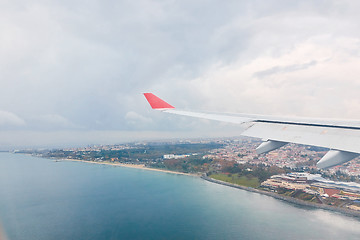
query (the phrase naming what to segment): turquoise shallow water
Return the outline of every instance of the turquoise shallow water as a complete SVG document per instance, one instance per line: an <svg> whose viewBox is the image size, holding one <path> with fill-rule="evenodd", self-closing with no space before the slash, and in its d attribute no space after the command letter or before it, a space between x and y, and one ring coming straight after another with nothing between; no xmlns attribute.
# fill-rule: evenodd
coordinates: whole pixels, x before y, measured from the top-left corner
<svg viewBox="0 0 360 240"><path fill-rule="evenodd" d="M265 196L208 182L199 178L135 169L74 162L58 162L24 155L0 153L0 219L10 239L146 239L360 239L360 220L337 213L323 210L300 207Z"/></svg>

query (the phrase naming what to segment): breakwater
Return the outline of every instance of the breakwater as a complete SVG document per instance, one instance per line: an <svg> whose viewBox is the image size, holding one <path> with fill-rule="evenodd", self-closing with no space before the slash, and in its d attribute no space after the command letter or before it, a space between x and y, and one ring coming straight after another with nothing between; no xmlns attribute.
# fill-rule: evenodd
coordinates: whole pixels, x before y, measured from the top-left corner
<svg viewBox="0 0 360 240"><path fill-rule="evenodd" d="M227 186L244 190L273 197L274 198L291 203L303 206L305 206L313 208L318 208L326 210L334 211L342 213L348 215L360 218L360 212L334 206L327 205L316 203L306 201L287 196L285 196L275 193L253 188L230 183L215 179L211 178L207 176L204 175L200 177L207 181Z"/></svg>

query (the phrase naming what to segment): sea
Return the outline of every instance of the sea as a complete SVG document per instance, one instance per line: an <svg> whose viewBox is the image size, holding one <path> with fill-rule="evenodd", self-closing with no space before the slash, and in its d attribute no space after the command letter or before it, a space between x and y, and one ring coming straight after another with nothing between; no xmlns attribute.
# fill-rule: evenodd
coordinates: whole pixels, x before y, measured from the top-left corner
<svg viewBox="0 0 360 240"><path fill-rule="evenodd" d="M0 153L0 221L8 240L88 239L327 239L360 239L360 219L335 212L292 204L266 196L209 182L197 177L122 167L78 162L63 161L57 162L52 160L25 155L8 153Z"/></svg>

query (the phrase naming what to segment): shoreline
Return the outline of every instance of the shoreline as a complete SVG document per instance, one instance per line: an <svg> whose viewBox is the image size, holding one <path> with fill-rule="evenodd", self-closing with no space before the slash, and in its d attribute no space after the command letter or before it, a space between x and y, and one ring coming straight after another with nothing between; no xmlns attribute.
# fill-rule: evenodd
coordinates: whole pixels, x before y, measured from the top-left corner
<svg viewBox="0 0 360 240"><path fill-rule="evenodd" d="M250 192L256 193L272 197L276 199L280 200L300 206L304 206L316 209L321 209L341 213L349 216L354 217L360 218L360 212L354 211L349 209L341 208L333 206L320 204L318 203L309 202L291 197L279 195L278 193L270 192L262 190L230 183L208 177L204 175L192 174L160 169L146 167L144 164L128 164L122 163L100 162L91 161L72 159L60 159L60 161L67 161L89 163L96 164L113 166L118 167L123 167L139 169L173 174L180 175L190 176L195 177L199 177L203 180L222 185L243 190Z"/></svg>
<svg viewBox="0 0 360 240"><path fill-rule="evenodd" d="M360 218L360 212L338 207L316 203L309 202L291 197L285 196L280 195L276 193L253 188L230 183L208 177L204 175L200 177L207 181L214 183L231 187L247 191L264 195L272 197L276 199L291 203L298 205L314 208L322 209L336 212L344 214L350 216Z"/></svg>
<svg viewBox="0 0 360 240"><path fill-rule="evenodd" d="M102 162L88 161L84 160L70 159L59 159L59 161L65 161L80 162L96 164L123 167L139 169L147 170L173 174L179 175L194 176L199 177L200 175L195 174L185 173L168 170L159 169L146 167L144 164L130 164L120 163Z"/></svg>

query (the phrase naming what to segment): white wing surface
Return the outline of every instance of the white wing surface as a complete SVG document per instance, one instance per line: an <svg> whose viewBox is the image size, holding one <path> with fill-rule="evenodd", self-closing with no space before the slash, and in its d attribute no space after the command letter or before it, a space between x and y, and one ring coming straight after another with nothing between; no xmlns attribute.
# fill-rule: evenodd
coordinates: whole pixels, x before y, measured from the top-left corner
<svg viewBox="0 0 360 240"><path fill-rule="evenodd" d="M317 163L317 167L322 168L327 168L341 164L351 160L359 155L360 151L360 121L352 121L324 119L297 118L247 114L207 113L177 110L172 106L151 93L143 93L153 109L169 113L180 115L219 121L238 124L248 123L249 126L241 135L252 137L260 138L264 141L257 149L257 153L260 154L268 152L278 148L290 142L300 144L310 145L329 148L329 152Z"/></svg>

